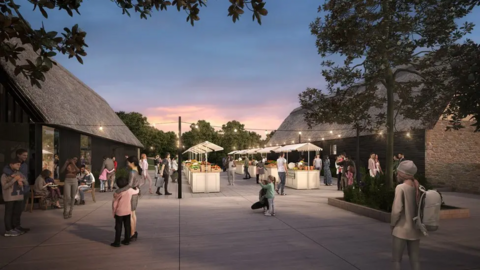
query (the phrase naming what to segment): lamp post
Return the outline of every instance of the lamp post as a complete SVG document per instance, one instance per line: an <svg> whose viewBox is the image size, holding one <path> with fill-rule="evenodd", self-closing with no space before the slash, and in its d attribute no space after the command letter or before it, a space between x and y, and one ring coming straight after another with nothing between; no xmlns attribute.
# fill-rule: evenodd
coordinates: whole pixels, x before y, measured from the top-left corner
<svg viewBox="0 0 480 270"><path fill-rule="evenodd" d="M299 143L301 143L301 136L302 132L299 132Z"/></svg>

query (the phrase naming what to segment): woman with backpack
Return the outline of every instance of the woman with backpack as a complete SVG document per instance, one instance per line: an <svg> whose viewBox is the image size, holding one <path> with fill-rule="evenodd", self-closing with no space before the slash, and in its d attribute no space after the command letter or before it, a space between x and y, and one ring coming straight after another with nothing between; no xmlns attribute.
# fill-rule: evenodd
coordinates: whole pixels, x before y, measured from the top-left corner
<svg viewBox="0 0 480 270"><path fill-rule="evenodd" d="M417 227L414 220L416 216L417 207L420 196L419 185L418 181L414 179L417 169L416 165L411 161L402 161L397 168L397 182L399 183L396 187L394 200L391 213L392 243L392 255L393 269L400 270L402 257L405 247L407 247L410 263L413 270L420 270L419 252L420 246L420 239L422 232Z"/></svg>

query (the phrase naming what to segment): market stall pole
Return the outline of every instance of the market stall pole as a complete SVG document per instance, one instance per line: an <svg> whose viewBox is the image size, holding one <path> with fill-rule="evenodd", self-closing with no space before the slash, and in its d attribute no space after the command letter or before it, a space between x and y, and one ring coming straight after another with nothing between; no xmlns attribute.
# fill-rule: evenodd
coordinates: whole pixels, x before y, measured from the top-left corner
<svg viewBox="0 0 480 270"><path fill-rule="evenodd" d="M275 152L280 153L284 152L288 153L294 151L308 151L308 157L307 170L305 171L299 170L294 168L293 178L288 178L286 182L286 186L296 189L305 189L320 188L320 171L316 170L312 170L312 166L310 166L310 151L320 151L323 149L311 143L303 143L299 144L288 145L281 147L275 150ZM309 172L312 171L312 173Z"/></svg>
<svg viewBox="0 0 480 270"><path fill-rule="evenodd" d="M182 147L181 132L181 117L179 117L179 132L178 136L179 140L178 149L178 167L179 165L178 172L179 172L178 175L178 199L181 199L182 197L182 173L183 175L182 166L182 155L181 151Z"/></svg>
<svg viewBox="0 0 480 270"><path fill-rule="evenodd" d="M202 192L208 193L211 192L220 192L220 170L216 172L210 171L209 173L208 164L208 153L213 152L220 151L224 149L216 144L214 144L207 141L202 143L201 143L194 146L185 151L184 153L191 152L200 155L202 158L205 157L204 161L205 165L203 173L201 173L190 171L190 180L192 191L193 193ZM202 168L203 164L199 166Z"/></svg>

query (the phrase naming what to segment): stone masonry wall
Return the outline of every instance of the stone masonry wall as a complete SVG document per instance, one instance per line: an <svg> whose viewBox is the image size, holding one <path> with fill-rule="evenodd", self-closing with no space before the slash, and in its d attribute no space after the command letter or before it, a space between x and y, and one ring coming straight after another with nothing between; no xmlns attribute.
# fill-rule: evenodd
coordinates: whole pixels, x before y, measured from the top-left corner
<svg viewBox="0 0 480 270"><path fill-rule="evenodd" d="M443 187L449 187L457 191L480 194L480 133L474 133L473 128L469 122L464 123L465 128L458 131L444 131L449 121L439 120L434 128L426 131L425 144L426 151L425 156L425 175L428 181L436 186Z"/></svg>

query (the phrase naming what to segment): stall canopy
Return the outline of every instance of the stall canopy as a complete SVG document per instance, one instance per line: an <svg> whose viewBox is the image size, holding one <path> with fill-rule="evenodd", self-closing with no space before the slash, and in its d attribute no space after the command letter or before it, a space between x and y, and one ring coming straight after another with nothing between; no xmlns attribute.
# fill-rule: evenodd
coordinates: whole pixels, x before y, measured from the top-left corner
<svg viewBox="0 0 480 270"><path fill-rule="evenodd" d="M246 154L253 154L257 153L257 151L261 149L258 148L254 149L245 150L246 152Z"/></svg>
<svg viewBox="0 0 480 270"><path fill-rule="evenodd" d="M185 153L189 152L199 154L203 154L218 151L222 151L223 149L223 148L215 144L214 144L207 141L206 142L200 143L196 145L191 147L184 152Z"/></svg>
<svg viewBox="0 0 480 270"><path fill-rule="evenodd" d="M236 154L242 155L247 154L247 151L249 150L240 150L235 153Z"/></svg>
<svg viewBox="0 0 480 270"><path fill-rule="evenodd" d="M277 146L274 146L276 147L269 147L261 149L258 150L257 153L267 153L267 154L271 152L271 151L275 151L277 149L281 147Z"/></svg>
<svg viewBox="0 0 480 270"><path fill-rule="evenodd" d="M284 152L301 151L322 151L323 149L311 143L300 143L302 144L285 145L287 146L280 147L274 150L274 152L280 153Z"/></svg>
<svg viewBox="0 0 480 270"><path fill-rule="evenodd" d="M237 152L239 151L233 151L229 153L227 154L229 155L237 154Z"/></svg>

